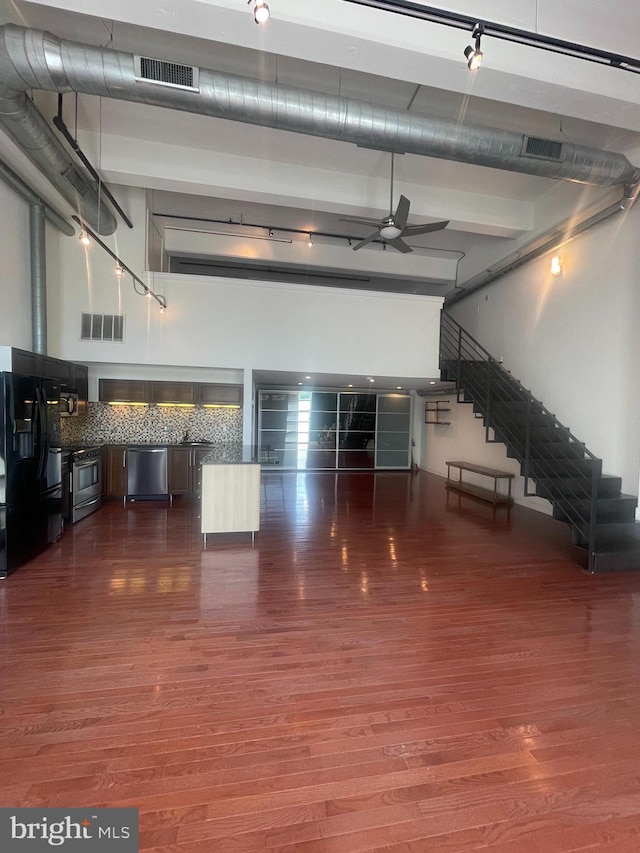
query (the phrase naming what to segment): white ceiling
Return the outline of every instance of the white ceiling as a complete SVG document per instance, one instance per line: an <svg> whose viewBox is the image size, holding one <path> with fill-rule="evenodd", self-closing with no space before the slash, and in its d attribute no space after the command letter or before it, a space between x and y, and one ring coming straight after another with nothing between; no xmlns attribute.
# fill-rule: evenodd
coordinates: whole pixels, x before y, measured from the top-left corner
<svg viewBox="0 0 640 853"><path fill-rule="evenodd" d="M412 200L410 224L449 219L447 230L410 239L415 253L404 256L375 244L353 253L346 238L364 238L369 229L341 221L344 216L384 217L389 211L389 154L334 141L119 101L82 96L65 95L65 120L108 182L147 189L153 219L178 257L254 258L274 265L289 263L374 277L394 287L441 295L509 253L544 229L604 195L602 190L494 169L411 155L396 156L394 199L402 192ZM43 29L73 40L371 102L455 122L506 129L613 150L640 164L640 76L496 40L484 39L485 63L476 75L469 73L462 53L470 34L337 0L270 0L272 17L266 26L256 26L246 0L33 0L0 0L0 20ZM625 0L590 0L588 16L580 0L485 0L481 7L486 19L634 56L640 22L640 7ZM0 134L0 155L28 179L30 167L7 138ZM477 15L478 2L441 0L439 7ZM316 239L313 252L306 250L307 237L287 230L323 232L336 236ZM34 93L48 118L56 112L55 96ZM268 230L290 243L254 239ZM209 234L224 230L248 235L246 240ZM58 208L68 210L68 205L55 196ZM246 229L244 222L263 228Z"/></svg>

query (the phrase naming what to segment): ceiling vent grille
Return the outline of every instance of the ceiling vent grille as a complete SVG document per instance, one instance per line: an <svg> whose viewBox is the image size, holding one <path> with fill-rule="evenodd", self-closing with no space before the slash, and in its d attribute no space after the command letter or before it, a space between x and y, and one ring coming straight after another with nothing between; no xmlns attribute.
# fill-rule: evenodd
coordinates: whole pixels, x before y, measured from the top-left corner
<svg viewBox="0 0 640 853"><path fill-rule="evenodd" d="M524 136L522 155L535 158L541 159L558 161L562 159L562 143L554 140L529 136Z"/></svg>
<svg viewBox="0 0 640 853"><path fill-rule="evenodd" d="M136 79L142 81L194 91L198 91L198 68L196 67L139 56L134 56Z"/></svg>
<svg viewBox="0 0 640 853"><path fill-rule="evenodd" d="M81 318L81 340L90 341L124 342L124 315L96 314L82 313Z"/></svg>

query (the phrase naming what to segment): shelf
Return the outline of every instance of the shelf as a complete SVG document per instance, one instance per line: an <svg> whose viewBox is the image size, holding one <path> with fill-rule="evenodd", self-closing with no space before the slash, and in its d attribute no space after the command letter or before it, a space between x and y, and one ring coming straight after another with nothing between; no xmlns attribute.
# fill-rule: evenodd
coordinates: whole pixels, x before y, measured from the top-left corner
<svg viewBox="0 0 640 853"><path fill-rule="evenodd" d="M452 421L445 421L441 419L440 414L452 411L446 404L448 404L450 400L443 400L441 401L434 401L434 403L425 402L425 424L444 425L450 425ZM435 417L430 417L435 415Z"/></svg>
<svg viewBox="0 0 640 853"><path fill-rule="evenodd" d="M447 489L467 494L495 505L502 504L512 506L513 500L510 496L501 494L482 487L467 483L461 483L458 481L447 481L445 485Z"/></svg>

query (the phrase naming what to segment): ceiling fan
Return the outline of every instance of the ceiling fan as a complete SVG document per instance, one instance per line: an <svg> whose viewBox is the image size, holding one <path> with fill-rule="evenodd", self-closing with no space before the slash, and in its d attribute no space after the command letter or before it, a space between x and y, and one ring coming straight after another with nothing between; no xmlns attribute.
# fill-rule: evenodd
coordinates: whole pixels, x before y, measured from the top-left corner
<svg viewBox="0 0 640 853"><path fill-rule="evenodd" d="M394 154L391 155L391 163L390 214L381 221L373 219L354 217L344 217L341 221L376 227L378 229L352 247L355 251L378 239L403 253L408 253L414 251L402 238L428 233L444 229L449 224L449 220L419 225L407 225L410 207L410 201L402 194L394 214L393 209L393 194Z"/></svg>

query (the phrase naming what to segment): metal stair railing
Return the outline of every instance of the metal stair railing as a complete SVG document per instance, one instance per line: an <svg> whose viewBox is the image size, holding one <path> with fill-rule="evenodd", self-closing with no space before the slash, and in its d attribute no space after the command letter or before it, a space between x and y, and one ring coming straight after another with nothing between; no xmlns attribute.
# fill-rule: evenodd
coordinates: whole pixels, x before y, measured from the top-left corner
<svg viewBox="0 0 640 853"><path fill-rule="evenodd" d="M457 402L473 402L483 415L486 440L503 442L518 456L525 481L524 495L537 494L529 489L529 479L534 480L550 501L556 505L568 523L574 526L582 537L588 541L589 570L593 570L596 535L598 485L602 472L602 462L593 454L539 401L480 344L446 313L442 312L440 334L440 367L442 374L456 381ZM552 435L556 429L559 441L544 441L544 435ZM559 455L544 457L544 451L555 447ZM554 487L554 480L562 480L562 488Z"/></svg>

